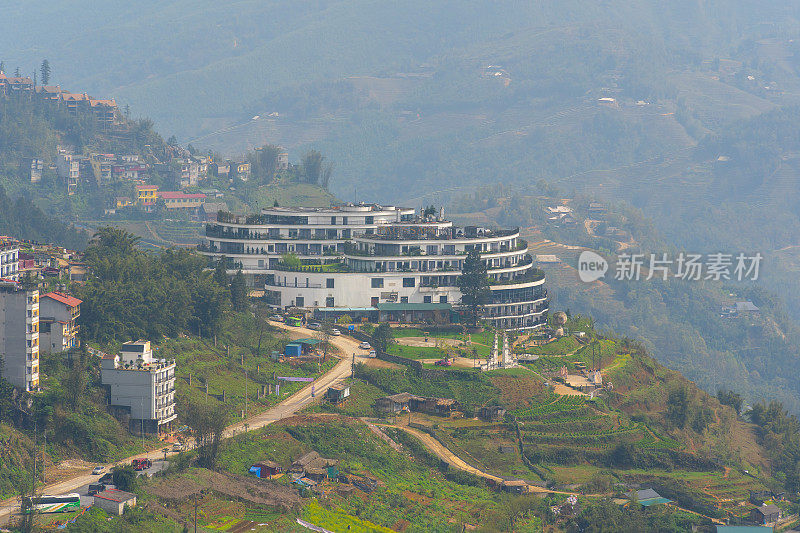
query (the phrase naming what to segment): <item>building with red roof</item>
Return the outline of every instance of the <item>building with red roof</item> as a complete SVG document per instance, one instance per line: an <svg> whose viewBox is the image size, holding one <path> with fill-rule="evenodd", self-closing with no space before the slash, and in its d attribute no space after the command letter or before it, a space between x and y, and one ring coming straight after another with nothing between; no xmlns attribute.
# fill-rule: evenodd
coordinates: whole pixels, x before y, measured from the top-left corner
<svg viewBox="0 0 800 533"><path fill-rule="evenodd" d="M77 319L80 315L80 308L81 300L70 295L58 292L51 292L40 296L40 350L46 353L60 353L77 346L77 341L76 337L79 330Z"/></svg>
<svg viewBox="0 0 800 533"><path fill-rule="evenodd" d="M161 191L157 193L158 198L163 199L167 208L170 209L177 209L196 210L205 203L206 195L202 193L185 193L178 191Z"/></svg>

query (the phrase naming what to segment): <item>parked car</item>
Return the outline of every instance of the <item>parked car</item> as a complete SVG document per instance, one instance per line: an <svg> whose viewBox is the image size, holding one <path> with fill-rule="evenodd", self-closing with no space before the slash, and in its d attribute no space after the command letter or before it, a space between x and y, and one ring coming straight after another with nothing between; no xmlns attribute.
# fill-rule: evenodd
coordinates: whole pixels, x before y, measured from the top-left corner
<svg viewBox="0 0 800 533"><path fill-rule="evenodd" d="M441 360L437 360L434 364L437 366L448 366L446 367L452 366L453 362L446 358Z"/></svg>
<svg viewBox="0 0 800 533"><path fill-rule="evenodd" d="M98 483L107 484L113 484L113 475L110 471L102 476L98 479Z"/></svg>
<svg viewBox="0 0 800 533"><path fill-rule="evenodd" d="M331 335L336 336L340 336L341 334L340 330L333 328L331 331Z"/></svg>
<svg viewBox="0 0 800 533"><path fill-rule="evenodd" d="M362 349L367 350L371 349L371 346L368 342L364 341L359 344L359 348Z"/></svg>
<svg viewBox="0 0 800 533"><path fill-rule="evenodd" d="M104 469L104 467L102 466L97 466L91 471L92 475L100 475L103 473Z"/></svg>
<svg viewBox="0 0 800 533"><path fill-rule="evenodd" d="M282 322L285 320L284 319L281 315L273 314L275 315L271 315L269 318L270 321Z"/></svg>
<svg viewBox="0 0 800 533"><path fill-rule="evenodd" d="M184 450L184 446L180 443L174 443L172 447L172 451L175 452L180 452Z"/></svg>
<svg viewBox="0 0 800 533"><path fill-rule="evenodd" d="M89 496L93 496L98 493L102 492L106 489L106 485L102 483L91 483L88 487L88 492L87 492Z"/></svg>
<svg viewBox="0 0 800 533"><path fill-rule="evenodd" d="M307 328L314 330L318 330L321 329L321 324L314 322L310 322L309 324L308 322Z"/></svg>
<svg viewBox="0 0 800 533"><path fill-rule="evenodd" d="M376 350L372 349L369 352L368 357L371 358L375 358L377 357L377 353Z"/></svg>

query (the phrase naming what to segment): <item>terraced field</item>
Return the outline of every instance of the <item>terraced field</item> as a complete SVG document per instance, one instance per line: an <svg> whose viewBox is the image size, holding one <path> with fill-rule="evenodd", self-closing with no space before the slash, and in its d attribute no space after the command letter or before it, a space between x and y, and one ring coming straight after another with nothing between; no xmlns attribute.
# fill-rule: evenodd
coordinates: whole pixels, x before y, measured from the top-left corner
<svg viewBox="0 0 800 533"><path fill-rule="evenodd" d="M601 450L607 450L621 443L629 443L641 448L673 448L678 446L677 442L657 434L644 423L633 421L619 413L607 413L582 396L559 396L553 401L511 411L517 419L524 444L540 447L562 447Z"/></svg>

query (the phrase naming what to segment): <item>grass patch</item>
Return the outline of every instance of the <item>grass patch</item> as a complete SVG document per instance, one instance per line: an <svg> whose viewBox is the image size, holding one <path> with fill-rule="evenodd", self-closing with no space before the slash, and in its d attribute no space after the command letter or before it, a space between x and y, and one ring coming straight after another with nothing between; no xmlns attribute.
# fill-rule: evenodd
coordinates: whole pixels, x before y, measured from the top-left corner
<svg viewBox="0 0 800 533"><path fill-rule="evenodd" d="M316 500L312 500L302 513L302 518L307 521L319 527L333 531L346 531L354 533L394 533L391 529L363 520L339 510L326 509L319 504Z"/></svg>

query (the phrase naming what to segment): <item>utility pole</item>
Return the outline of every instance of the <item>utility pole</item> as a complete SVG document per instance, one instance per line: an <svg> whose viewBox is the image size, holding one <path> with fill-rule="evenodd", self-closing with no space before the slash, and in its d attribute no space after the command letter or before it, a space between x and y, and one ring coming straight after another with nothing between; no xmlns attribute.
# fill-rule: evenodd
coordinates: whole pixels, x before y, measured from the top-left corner
<svg viewBox="0 0 800 533"><path fill-rule="evenodd" d="M38 425L36 421L34 421L34 436L33 463L32 489L32 498L36 493L37 469L37 460L38 446L37 448L38 440Z"/></svg>
<svg viewBox="0 0 800 533"><path fill-rule="evenodd" d="M243 418L247 416L248 410L248 404L247 383L247 370L244 371L245 381L245 414Z"/></svg>
<svg viewBox="0 0 800 533"><path fill-rule="evenodd" d="M197 493L195 493L194 512L194 533L197 533L197 512L198 504Z"/></svg>
<svg viewBox="0 0 800 533"><path fill-rule="evenodd" d="M141 436L142 440L143 450L145 449L144 426L144 420L143 401L143 397L144 396L140 397L140 408L141 412L140 414L142 418L141 419Z"/></svg>

